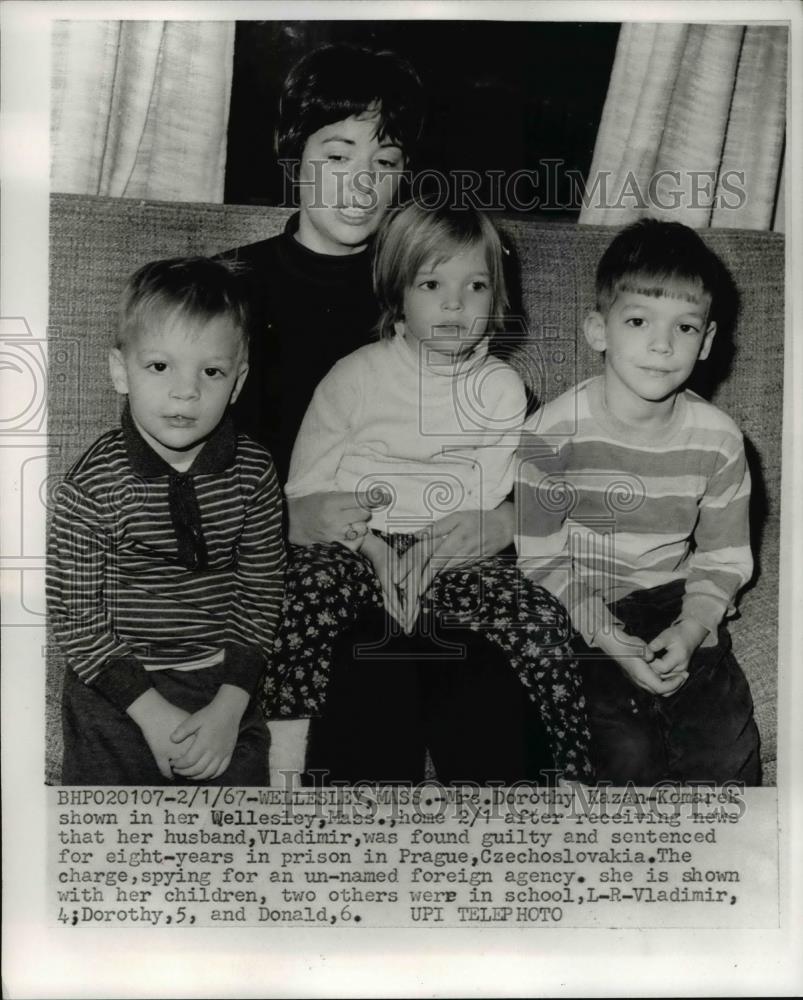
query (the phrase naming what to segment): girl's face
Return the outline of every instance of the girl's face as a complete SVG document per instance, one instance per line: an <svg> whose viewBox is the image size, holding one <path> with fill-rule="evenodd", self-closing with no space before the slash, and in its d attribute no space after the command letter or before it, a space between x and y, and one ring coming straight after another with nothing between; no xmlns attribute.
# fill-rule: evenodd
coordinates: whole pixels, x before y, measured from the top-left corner
<svg viewBox="0 0 803 1000"><path fill-rule="evenodd" d="M486 335L492 301L491 279L484 249L479 243L440 262L426 261L404 293L404 318L396 324L397 333L404 333L411 347L419 353L423 363L456 361L468 355Z"/></svg>
<svg viewBox="0 0 803 1000"><path fill-rule="evenodd" d="M402 150L388 139L378 140L376 133L379 122L377 114L363 113L323 127L309 137L303 151L299 175L300 218L297 238L302 245L320 254L345 255L362 251L378 227L393 200L405 163Z"/></svg>

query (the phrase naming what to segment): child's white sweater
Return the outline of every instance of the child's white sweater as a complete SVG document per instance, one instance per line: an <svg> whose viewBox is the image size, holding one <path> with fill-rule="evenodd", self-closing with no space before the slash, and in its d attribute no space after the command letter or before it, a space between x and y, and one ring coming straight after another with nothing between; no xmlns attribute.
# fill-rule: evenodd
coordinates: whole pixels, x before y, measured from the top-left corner
<svg viewBox="0 0 803 1000"><path fill-rule="evenodd" d="M455 511L494 508L512 491L515 457L527 405L522 380L508 364L488 354L485 340L467 360L457 365L419 363L418 346L398 336L365 346L336 363L317 388L304 419L294 447L286 493L289 498L334 491L367 492L374 496L382 489L392 497L391 505L373 512L371 527L390 532L414 531Z"/></svg>

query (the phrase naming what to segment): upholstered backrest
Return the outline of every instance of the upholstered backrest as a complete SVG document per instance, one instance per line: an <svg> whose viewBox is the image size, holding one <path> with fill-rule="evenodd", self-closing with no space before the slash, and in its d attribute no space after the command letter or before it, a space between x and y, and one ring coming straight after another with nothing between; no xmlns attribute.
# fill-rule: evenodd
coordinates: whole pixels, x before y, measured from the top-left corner
<svg viewBox="0 0 803 1000"><path fill-rule="evenodd" d="M63 470L95 437L115 421L119 403L107 376L107 354L116 321L116 304L126 276L147 260L182 254L210 254L281 232L291 210L278 208L147 202L54 194L51 211L51 336L64 342L65 351L51 354L52 392L50 418L56 448L51 471ZM783 373L783 238L779 234L721 230L703 232L704 238L732 270L742 297L742 308L734 338L736 353L729 373L713 394L713 399L736 419L760 458L766 494L772 507L779 496ZM580 333L583 316L593 305L593 278L597 261L614 233L611 229L535 221L502 221L518 264L521 303L529 330L528 361L523 367L537 397L547 399L599 368L600 360L587 348Z"/></svg>

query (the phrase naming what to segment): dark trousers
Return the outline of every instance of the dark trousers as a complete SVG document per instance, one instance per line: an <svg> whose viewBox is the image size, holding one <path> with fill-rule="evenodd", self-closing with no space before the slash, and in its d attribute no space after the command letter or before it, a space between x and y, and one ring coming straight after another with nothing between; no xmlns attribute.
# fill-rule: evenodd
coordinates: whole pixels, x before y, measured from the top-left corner
<svg viewBox="0 0 803 1000"><path fill-rule="evenodd" d="M62 708L64 744L62 779L63 785L240 785L251 786L268 784L268 733L262 715L252 698L241 722L239 737L229 766L217 779L197 782L177 776L172 781L162 775L139 728L127 714L119 710L93 688L82 682L70 668L66 670ZM193 671L154 671L149 675L153 685L169 702L193 714L211 701L224 679L220 666Z"/></svg>
<svg viewBox="0 0 803 1000"><path fill-rule="evenodd" d="M654 696L630 683L617 663L596 648L591 649L577 636L576 649L584 682L597 781L648 786L664 780L723 783L732 780L755 786L761 783L758 733L753 717L753 705L747 681L732 652L728 628L721 625L716 645L698 648L690 661L688 681L669 697ZM624 624L627 633L649 643L679 616L684 589L681 582L631 594L611 606L612 613Z"/></svg>
<svg viewBox="0 0 803 1000"><path fill-rule="evenodd" d="M449 660L426 636L397 637L380 644L382 655L359 656L359 646L377 645L386 630L383 611L366 612L356 627L337 640L324 717L311 719L306 784L341 782L418 783L425 778L425 752L428 748L439 781L444 784L463 782L511 784L521 780L542 780L541 770L553 767L545 731L538 710L509 666L504 653L471 631L449 630L449 642L463 647L461 657Z"/></svg>

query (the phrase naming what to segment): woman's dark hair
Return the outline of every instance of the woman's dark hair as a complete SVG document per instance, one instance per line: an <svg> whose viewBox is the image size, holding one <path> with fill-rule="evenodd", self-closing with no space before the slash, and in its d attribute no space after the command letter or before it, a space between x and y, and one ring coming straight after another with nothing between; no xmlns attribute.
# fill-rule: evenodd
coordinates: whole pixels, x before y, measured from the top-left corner
<svg viewBox="0 0 803 1000"><path fill-rule="evenodd" d="M415 71L405 59L390 51L373 51L350 43L318 47L294 64L285 82L279 105L279 119L275 139L276 155L281 160L299 161L309 137L324 126L372 111L378 114L377 138L398 144L409 162L420 136L423 122L423 88Z"/></svg>

